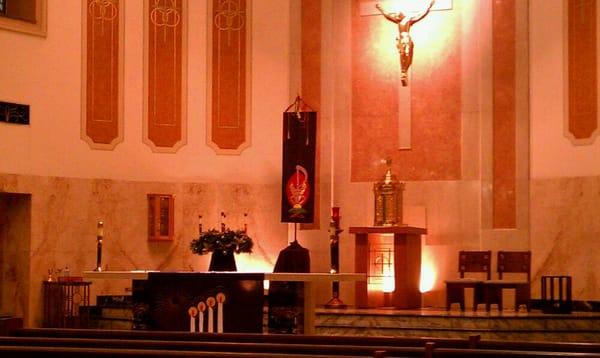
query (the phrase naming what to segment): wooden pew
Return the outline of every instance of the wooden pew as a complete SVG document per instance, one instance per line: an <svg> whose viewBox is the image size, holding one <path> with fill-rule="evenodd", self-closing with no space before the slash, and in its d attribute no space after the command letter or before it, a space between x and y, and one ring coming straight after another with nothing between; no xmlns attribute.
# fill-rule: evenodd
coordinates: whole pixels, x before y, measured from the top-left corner
<svg viewBox="0 0 600 358"><path fill-rule="evenodd" d="M254 352L248 353L214 352L203 352L160 350L136 349L123 349L89 348L57 347L0 346L0 356L4 357L17 358L25 357L29 358L34 357L52 358L91 357L129 358L156 357L166 358L177 357L203 357L226 358L279 358L283 357L290 358L305 358L310 356L281 353L258 353ZM318 358L330 358L333 356L325 355L312 355L309 357ZM359 358L360 356L347 356Z"/></svg>
<svg viewBox="0 0 600 358"><path fill-rule="evenodd" d="M340 356L328 354L327 346L323 345L314 348L323 352L303 354L294 353L293 345L283 345L284 351L270 352L255 351L255 347L248 351L244 349L240 352L229 350L238 344L232 342L218 343L214 346L220 345L226 350L222 351L212 350L187 350L169 349L173 347L162 347L158 344L143 349L135 348L123 348L105 347L114 340L103 339L23 337L20 341L16 339L12 345L6 340L7 345L0 344L0 356L19 357L112 357L211 357L249 357L266 358L275 357L304 358L308 357L317 358L330 358ZM492 350L461 348L437 348L435 343L427 342L423 348L411 347L402 349L391 347L375 350L366 355L349 353L342 356L347 357L424 357L428 358L439 357L501 357L512 358L525 357L534 358L557 357L600 357L599 353L546 352L534 351L502 350ZM88 345L93 341L101 347L78 346L74 347L65 346L69 340L76 344ZM205 345L209 342L195 342L183 341L178 343L190 346L199 343ZM40 345L32 345L37 340ZM126 346L132 341L122 343ZM265 344L265 346L276 346L273 344ZM140 340L134 341L148 343ZM56 346L49 345L53 342ZM284 349L289 348L292 352ZM364 349L369 347L358 347Z"/></svg>
<svg viewBox="0 0 600 358"><path fill-rule="evenodd" d="M0 347L7 346L48 347L58 348L62 347L91 348L157 350L172 351L209 351L213 352L252 353L294 354L308 356L326 355L330 357L339 356L353 356L372 357L376 351L382 351L395 356L423 356L424 347L399 347L373 346L312 344L251 342L242 343L232 342L188 341L156 340L100 338L65 338L43 337L0 337Z"/></svg>
<svg viewBox="0 0 600 358"><path fill-rule="evenodd" d="M42 329L25 329L14 331L15 336L29 337L84 338L117 339L136 339L182 341L235 342L244 343L285 343L323 345L383 346L400 347L424 347L427 342L435 343L436 347L451 348L474 348L492 350L511 350L565 352L579 352L600 353L600 344L592 343L546 342L520 341L504 341L482 340L476 334L468 339L444 338L416 337L373 337L351 336L323 336L271 334L243 334L229 333L219 334L176 332L93 330L63 329Z"/></svg>

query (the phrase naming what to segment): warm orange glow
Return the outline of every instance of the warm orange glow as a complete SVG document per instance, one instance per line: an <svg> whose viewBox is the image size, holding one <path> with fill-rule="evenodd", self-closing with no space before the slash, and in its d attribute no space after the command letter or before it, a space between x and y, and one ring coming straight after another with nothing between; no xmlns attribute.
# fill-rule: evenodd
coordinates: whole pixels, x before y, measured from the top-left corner
<svg viewBox="0 0 600 358"><path fill-rule="evenodd" d="M421 272L420 285L419 291L423 293L433 290L437 276L437 269L430 254L426 249L422 254Z"/></svg>
<svg viewBox="0 0 600 358"><path fill-rule="evenodd" d="M268 262L263 259L265 258L258 255L246 254L237 254L236 257L236 264L238 272L273 272L273 265Z"/></svg>
<svg viewBox="0 0 600 358"><path fill-rule="evenodd" d="M263 258L256 255L244 254L237 254L236 257L236 264L238 272L265 273L269 272L273 272L273 265L266 261ZM270 280L264 280L263 283L264 289L268 290L270 285Z"/></svg>
<svg viewBox="0 0 600 358"><path fill-rule="evenodd" d="M440 65L445 62L437 59L447 56L449 44L457 40L450 37L452 32L443 30L449 26L456 20L452 18L453 10L448 11L432 11L419 22L412 26L410 32L414 45L413 53L414 53L413 65L417 63L429 63L433 66ZM373 51L370 57L372 69L376 71L378 76L386 77L390 75L390 67L400 69L400 57L396 46L398 34L398 27L386 20L381 16L376 16L370 21L372 30L369 36ZM417 0L413 1L391 1L382 3L385 10L389 12L402 11L407 14L421 11L429 5L429 0ZM451 4L445 4L440 9L451 8ZM433 9L438 8L438 0ZM448 3L448 1L441 2Z"/></svg>
<svg viewBox="0 0 600 358"><path fill-rule="evenodd" d="M390 266L390 268L384 268L384 275L382 285L382 291L385 293L390 293L395 291L395 281L394 270L393 266Z"/></svg>
<svg viewBox="0 0 600 358"><path fill-rule="evenodd" d="M387 293L395 292L394 260L393 249L393 243L394 237L390 234L380 234L369 239L369 276L368 291L381 291Z"/></svg>

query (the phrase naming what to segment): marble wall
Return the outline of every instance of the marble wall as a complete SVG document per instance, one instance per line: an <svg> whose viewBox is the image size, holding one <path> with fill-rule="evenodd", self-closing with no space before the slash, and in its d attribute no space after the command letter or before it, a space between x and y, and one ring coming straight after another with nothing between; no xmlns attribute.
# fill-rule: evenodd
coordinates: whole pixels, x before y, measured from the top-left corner
<svg viewBox="0 0 600 358"><path fill-rule="evenodd" d="M600 258L600 221L597 216L600 211L600 176L584 177L535 179L531 181L531 237L533 294L540 292L540 278L544 275L569 275L573 277L573 297L577 300L598 300L600 296L600 274L596 268Z"/></svg>
<svg viewBox="0 0 600 358"><path fill-rule="evenodd" d="M29 278L29 255L30 233L31 199L30 195L3 194L0 190L0 313L22 316L27 313Z"/></svg>
<svg viewBox="0 0 600 358"><path fill-rule="evenodd" d="M103 268L113 270L207 270L209 261L209 256L196 256L189 251L189 243L198 233L198 215L202 215L204 228L217 227L220 223L219 213L223 210L227 215L226 224L234 229L243 227L244 213L248 213L247 221L249 234L255 241L254 253L238 255L238 270L243 271L271 271L279 251L287 245L287 225L279 223L279 216L272 213L279 213L279 186L240 184L210 184L141 182L95 179L84 179L0 174L0 193L31 193L31 234L19 238L19 244L27 247L26 253L30 266L26 281L30 283L29 288L16 290L27 303L24 307L27 325L40 325L42 312L41 281L47 278L47 269L65 269L68 265L71 275L81 275L81 271L94 269L96 261L96 222L104 220ZM147 193L173 194L175 198L175 239L168 242L150 242L147 238ZM107 293L124 294L128 283L93 282L92 295ZM4 291L17 287L13 283L5 285L8 281L3 279ZM20 213L17 220L24 221Z"/></svg>

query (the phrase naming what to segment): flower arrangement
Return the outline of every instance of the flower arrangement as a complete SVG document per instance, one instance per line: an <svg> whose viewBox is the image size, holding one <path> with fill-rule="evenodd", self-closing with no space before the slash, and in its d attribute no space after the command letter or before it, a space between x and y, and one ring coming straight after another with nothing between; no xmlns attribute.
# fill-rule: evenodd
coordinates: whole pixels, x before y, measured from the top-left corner
<svg viewBox="0 0 600 358"><path fill-rule="evenodd" d="M241 253L243 252L250 253L252 252L253 242L244 230L234 230L226 229L221 231L214 229L202 232L198 238L191 241L190 248L194 254L203 255L212 252L217 251Z"/></svg>

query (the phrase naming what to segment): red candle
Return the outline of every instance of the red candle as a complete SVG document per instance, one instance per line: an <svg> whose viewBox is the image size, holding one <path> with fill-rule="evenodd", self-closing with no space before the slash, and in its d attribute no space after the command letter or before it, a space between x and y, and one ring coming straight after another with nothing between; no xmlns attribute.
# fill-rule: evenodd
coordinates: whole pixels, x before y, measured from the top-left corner
<svg viewBox="0 0 600 358"><path fill-rule="evenodd" d="M336 226L339 226L340 220L340 214L339 212L340 208L338 207L332 207L332 219L336 224Z"/></svg>

